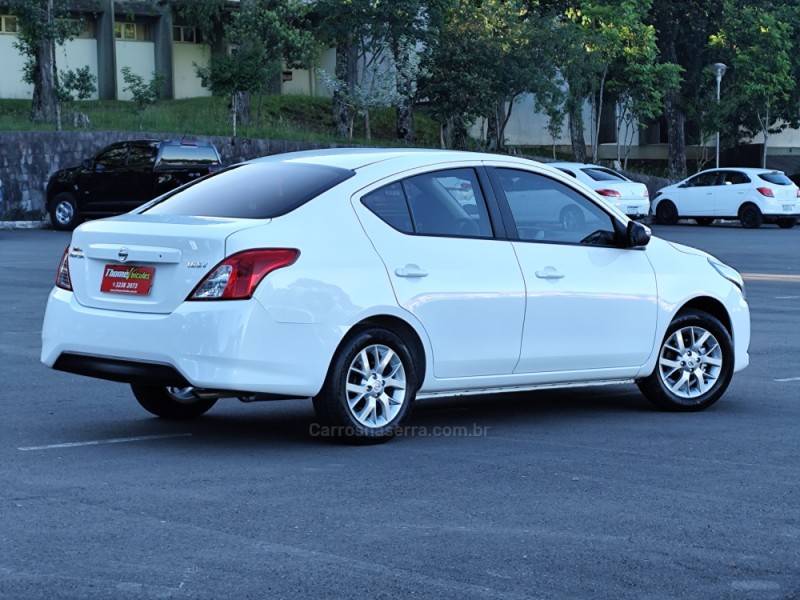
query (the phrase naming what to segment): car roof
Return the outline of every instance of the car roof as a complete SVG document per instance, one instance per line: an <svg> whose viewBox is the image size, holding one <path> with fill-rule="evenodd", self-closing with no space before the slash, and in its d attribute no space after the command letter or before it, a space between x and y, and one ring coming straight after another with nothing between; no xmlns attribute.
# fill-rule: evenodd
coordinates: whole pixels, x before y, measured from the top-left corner
<svg viewBox="0 0 800 600"><path fill-rule="evenodd" d="M566 168L575 169L592 168L609 169L601 165L593 164L589 163L567 162L560 162L554 162L546 163L547 166L558 168Z"/></svg>
<svg viewBox="0 0 800 600"><path fill-rule="evenodd" d="M330 148L325 149L291 152L273 155L255 159L249 162L271 162L275 161L314 164L356 170L377 163L397 159L412 159L421 166L431 163L454 161L468 161L501 160L505 162L516 162L522 164L541 164L531 160L506 155L463 151L416 148Z"/></svg>
<svg viewBox="0 0 800 600"><path fill-rule="evenodd" d="M784 172L778 169L773 169L750 167L721 167L717 168L713 168L704 170L689 176L688 178L693 177L697 175L721 171L737 171L749 174L778 173L782 173Z"/></svg>

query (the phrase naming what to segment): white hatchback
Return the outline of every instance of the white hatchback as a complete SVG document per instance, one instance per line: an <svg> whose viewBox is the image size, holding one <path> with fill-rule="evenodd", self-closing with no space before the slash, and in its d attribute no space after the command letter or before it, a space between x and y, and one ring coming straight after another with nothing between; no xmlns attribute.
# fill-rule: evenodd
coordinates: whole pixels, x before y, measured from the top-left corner
<svg viewBox="0 0 800 600"><path fill-rule="evenodd" d="M701 225L710 225L717 219L738 219L745 228L758 228L764 223L774 223L783 228L792 228L800 215L800 190L783 172L757 168L723 168L703 171L678 183L660 189L653 198L653 210L657 221L663 224L675 224L680 218L691 218Z"/></svg>
<svg viewBox="0 0 800 600"><path fill-rule="evenodd" d="M238 397L244 401L311 397L320 419L338 436L383 439L397 432L415 398L635 382L650 400L669 410L701 410L723 395L734 373L748 365L749 313L739 273L703 252L650 237L649 230L607 205L575 179L537 163L512 157L460 152L364 149L311 151L274 156L238 165L173 191L128 214L78 226L60 264L44 318L42 362L59 370L130 383L141 406L163 418L188 418L204 414L219 398ZM566 225L562 217L566 209L576 214Z"/></svg>
<svg viewBox="0 0 800 600"><path fill-rule="evenodd" d="M569 162L553 162L546 165L555 168L573 177L602 196L605 201L613 205L628 216L635 219L645 218L650 212L650 202L648 188L644 184L632 181L623 175L611 169L599 165Z"/></svg>

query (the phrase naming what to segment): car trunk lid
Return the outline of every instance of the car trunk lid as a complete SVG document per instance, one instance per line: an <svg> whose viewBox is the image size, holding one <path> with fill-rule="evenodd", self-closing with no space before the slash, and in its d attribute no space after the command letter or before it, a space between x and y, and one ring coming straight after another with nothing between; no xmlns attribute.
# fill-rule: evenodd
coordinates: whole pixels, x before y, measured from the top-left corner
<svg viewBox="0 0 800 600"><path fill-rule="evenodd" d="M232 234L243 229L264 224L266 220L216 218L166 215L128 214L119 217L86 223L75 231L71 246L69 265L73 289L79 303L88 307L136 312L166 314L175 310L209 271L226 256L226 240Z"/></svg>

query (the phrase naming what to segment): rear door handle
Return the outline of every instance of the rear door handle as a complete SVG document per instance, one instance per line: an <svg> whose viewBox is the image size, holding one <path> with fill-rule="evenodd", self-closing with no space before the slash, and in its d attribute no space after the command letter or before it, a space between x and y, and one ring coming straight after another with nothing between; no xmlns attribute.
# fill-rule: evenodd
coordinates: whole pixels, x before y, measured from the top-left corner
<svg viewBox="0 0 800 600"><path fill-rule="evenodd" d="M543 269L536 271L535 274L537 278L553 280L561 279L565 276L552 267L547 267Z"/></svg>
<svg viewBox="0 0 800 600"><path fill-rule="evenodd" d="M397 268L395 269L395 273L398 277L415 278L419 278L426 277L428 273L415 264L408 264L403 267Z"/></svg>

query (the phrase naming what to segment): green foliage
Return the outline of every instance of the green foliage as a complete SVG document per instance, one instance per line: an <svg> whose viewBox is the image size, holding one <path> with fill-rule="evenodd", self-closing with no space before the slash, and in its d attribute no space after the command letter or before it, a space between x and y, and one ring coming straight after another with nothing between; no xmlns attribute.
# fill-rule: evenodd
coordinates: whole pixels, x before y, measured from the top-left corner
<svg viewBox="0 0 800 600"><path fill-rule="evenodd" d="M140 120L140 130L142 126L141 118L146 110L157 103L160 96L160 92L164 79L163 75L154 73L152 78L148 82L141 76L133 72L128 66L122 68L122 75L124 84L123 91L129 92L132 97L132 104L135 114L139 116Z"/></svg>
<svg viewBox="0 0 800 600"><path fill-rule="evenodd" d="M95 75L91 73L90 67L88 65L74 70L70 69L60 72L59 76L58 87L59 98L61 102L69 102L77 100L87 100L95 93L97 89L96 85L97 79Z"/></svg>

